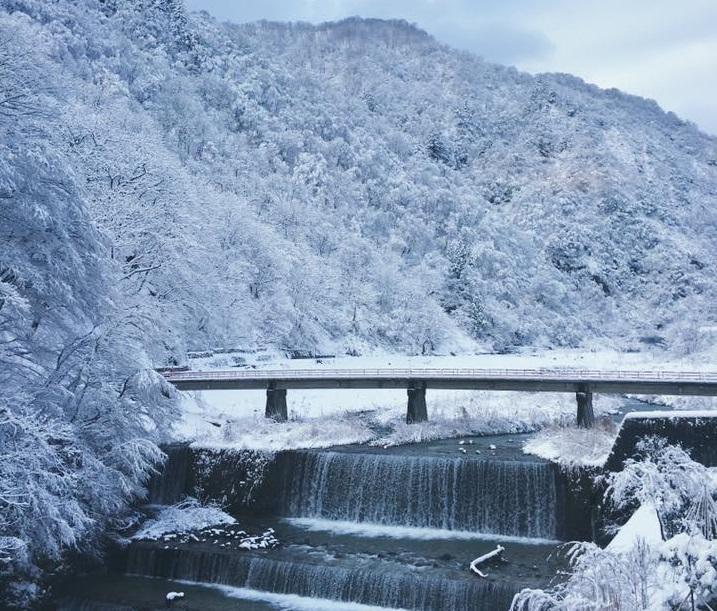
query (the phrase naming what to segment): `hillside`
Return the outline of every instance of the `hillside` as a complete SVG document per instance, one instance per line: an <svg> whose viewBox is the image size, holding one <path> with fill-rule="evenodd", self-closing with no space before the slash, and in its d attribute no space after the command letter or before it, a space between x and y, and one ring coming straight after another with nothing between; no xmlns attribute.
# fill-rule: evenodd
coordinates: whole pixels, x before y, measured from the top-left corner
<svg viewBox="0 0 717 611"><path fill-rule="evenodd" d="M123 268L117 282L127 295L138 296L165 328L154 350L157 359L208 343L260 342L284 346L366 350L376 346L412 352L468 346L467 337L492 347L578 345L598 341L633 347L639 337L665 337L669 343L695 343L684 335L696 325L713 323L717 182L717 142L650 102L614 91L602 91L568 75L529 76L447 48L407 23L355 19L317 26L294 24L221 25L205 14L188 15L177 1L107 2L50 5L12 1L12 21L42 37L63 78L65 150L82 180L94 220L113 243L113 255Z"/></svg>

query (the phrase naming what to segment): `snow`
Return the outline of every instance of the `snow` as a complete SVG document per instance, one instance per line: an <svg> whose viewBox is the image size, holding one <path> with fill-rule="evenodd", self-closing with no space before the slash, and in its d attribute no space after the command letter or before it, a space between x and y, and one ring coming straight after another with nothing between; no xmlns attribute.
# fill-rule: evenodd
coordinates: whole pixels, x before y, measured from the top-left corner
<svg viewBox="0 0 717 611"><path fill-rule="evenodd" d="M327 447L338 444L367 443L383 446L422 442L465 435L527 432L548 424L574 418L573 398L568 395L550 394L469 392L465 391L428 391L429 421L408 425L405 421L406 406L405 391L368 391L364 393L353 391L289 392L290 420L284 424L264 418L264 395L250 391L235 391L232 396L213 396L209 393L185 399L182 419L175 431L175 439L192 442L195 447L270 450Z"/></svg>
<svg viewBox="0 0 717 611"><path fill-rule="evenodd" d="M234 417L224 411L211 417L211 422L221 422L221 427L205 426L200 413L194 434L189 432L179 436L178 439L192 442L192 446L210 449L242 449L272 451L287 449L328 447L338 445L368 442L375 438L375 434L367 425L361 415L339 414L324 418L299 418L280 423L264 418L263 414L242 418Z"/></svg>
<svg viewBox="0 0 717 611"><path fill-rule="evenodd" d="M568 466L600 466L606 461L611 450L617 434L616 428L600 424L590 429L581 428L574 425L560 427L550 426L538 432L524 443L523 450L526 454L530 454Z"/></svg>
<svg viewBox="0 0 717 611"><path fill-rule="evenodd" d="M177 535L218 525L236 523L236 519L215 506L204 506L194 499L188 499L180 503L161 509L157 515L144 523L132 538L136 540L157 540L169 535Z"/></svg>
<svg viewBox="0 0 717 611"><path fill-rule="evenodd" d="M166 595L166 600L169 601L175 601L173 600L184 598L184 592L177 592L171 591L173 592L168 592Z"/></svg>
<svg viewBox="0 0 717 611"><path fill-rule="evenodd" d="M648 504L642 505L620 529L610 542L606 549L610 550L617 553L626 553L631 551L640 540L652 547L659 546L662 542L661 531L659 521L654 507Z"/></svg>

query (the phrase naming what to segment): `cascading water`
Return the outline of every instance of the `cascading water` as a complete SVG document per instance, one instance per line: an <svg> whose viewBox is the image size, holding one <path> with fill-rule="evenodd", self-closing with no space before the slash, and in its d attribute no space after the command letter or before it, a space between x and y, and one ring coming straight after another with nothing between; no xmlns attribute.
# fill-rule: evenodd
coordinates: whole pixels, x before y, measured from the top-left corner
<svg viewBox="0 0 717 611"><path fill-rule="evenodd" d="M165 505L173 504L181 500L187 493L188 481L193 459L192 451L187 445L174 445L163 448L167 456L161 473L151 479L148 488L147 501L152 504Z"/></svg>
<svg viewBox="0 0 717 611"><path fill-rule="evenodd" d="M127 570L131 573L164 578L223 584L282 594L293 594L306 597L344 601L384 607L432 611L443 609L454 611L496 610L509 608L515 589L502 584L484 581L446 579L396 566L384 567L382 561L374 560L370 568L340 565L328 559L325 563L306 562L260 557L254 555L198 550L190 551L137 546L130 550Z"/></svg>
<svg viewBox="0 0 717 611"><path fill-rule="evenodd" d="M456 455L454 440L446 443L449 454L419 447L394 451L353 448L337 451L311 450L286 451L267 459L252 500L247 503L245 489L254 471L246 466L246 456L228 451L210 451L177 446L165 449L169 456L162 474L151 483L148 501L155 504L172 504L188 493L207 501L218 501L238 515L241 526L257 532L271 525L282 545L274 550L240 550L233 539L201 535L181 543L175 540L134 542L126 551L126 572L134 578L153 577L152 583L173 583L170 579L234 587L244 591L355 603L379 607L435 611L506 611L518 589L545 584L559 568L548 556L555 549L553 540L565 537L565 516L575 513L559 470L549 463L516 457L514 461L476 455ZM496 548L493 536L506 537L506 562L490 565L488 580L471 575L467 568L472 559ZM271 515L294 519L281 520Z"/></svg>
<svg viewBox="0 0 717 611"><path fill-rule="evenodd" d="M414 456L340 452L302 451L293 453L284 471L284 483L281 489L281 512L288 516L469 531L522 537L558 539L558 488L555 469L548 463Z"/></svg>

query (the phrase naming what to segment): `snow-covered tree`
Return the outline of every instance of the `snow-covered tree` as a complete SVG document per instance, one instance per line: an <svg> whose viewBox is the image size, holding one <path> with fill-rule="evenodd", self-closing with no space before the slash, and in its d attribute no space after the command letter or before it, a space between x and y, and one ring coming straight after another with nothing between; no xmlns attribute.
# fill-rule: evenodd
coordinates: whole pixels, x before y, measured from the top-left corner
<svg viewBox="0 0 717 611"><path fill-rule="evenodd" d="M37 583L43 576L38 566L59 562L70 549L97 549L98 536L132 499L143 493L145 480L163 457L155 442L159 437L159 422L168 421L173 409L173 391L154 373L145 371L149 364L142 348L143 335L150 328L119 305L111 285L112 268L103 237L94 226L74 174L58 142L60 108L52 95L55 87L42 43L22 21L0 14L0 41L0 66L4 72L5 100L11 100L0 114L0 314L0 502L0 587L4 604L27 605L38 592Z"/></svg>
<svg viewBox="0 0 717 611"><path fill-rule="evenodd" d="M637 443L637 457L627 460L623 470L607 476L607 496L615 506L624 510L642 508L623 528L630 532L619 532L616 537L624 537L621 545L610 544L605 550L592 543L570 544L568 554L570 570L566 580L547 590L527 589L515 596L511 611L607 611L615 609L626 611L664 611L705 608L717 599L717 543L715 527L717 515L717 476L714 469L693 461L681 447L668 444L664 438L651 437ZM656 514L659 525L659 536L650 541L643 535L646 525L632 522L643 519Z"/></svg>
<svg viewBox="0 0 717 611"><path fill-rule="evenodd" d="M636 457L627 460L621 471L609 474L605 479L607 484L606 497L617 509L628 509L637 505L654 507L659 520L663 540L676 531L697 532L712 540L717 534L717 482L711 469L691 459L690 455L678 445L671 445L662 437L649 437L639 441L636 446Z"/></svg>

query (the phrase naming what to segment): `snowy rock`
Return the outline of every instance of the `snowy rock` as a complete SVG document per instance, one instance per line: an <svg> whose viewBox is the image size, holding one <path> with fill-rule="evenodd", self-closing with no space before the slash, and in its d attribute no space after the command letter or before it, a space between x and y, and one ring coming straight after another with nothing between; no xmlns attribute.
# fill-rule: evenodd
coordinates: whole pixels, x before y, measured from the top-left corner
<svg viewBox="0 0 717 611"><path fill-rule="evenodd" d="M220 524L233 524L237 521L231 516L215 506L203 506L195 499L190 498L175 505L162 509L157 516L145 522L133 537L135 539L156 540L161 538L166 541L174 540L181 534L185 534L188 538L190 531L203 529L209 526Z"/></svg>
<svg viewBox="0 0 717 611"><path fill-rule="evenodd" d="M173 601L179 599L184 598L185 595L184 592L178 592L172 591L166 594L166 600L169 601Z"/></svg>
<svg viewBox="0 0 717 611"><path fill-rule="evenodd" d="M654 507L647 505L642 505L620 529L608 545L606 549L617 552L629 552L636 544L638 540L642 540L651 546L658 546L662 541L659 521Z"/></svg>

